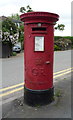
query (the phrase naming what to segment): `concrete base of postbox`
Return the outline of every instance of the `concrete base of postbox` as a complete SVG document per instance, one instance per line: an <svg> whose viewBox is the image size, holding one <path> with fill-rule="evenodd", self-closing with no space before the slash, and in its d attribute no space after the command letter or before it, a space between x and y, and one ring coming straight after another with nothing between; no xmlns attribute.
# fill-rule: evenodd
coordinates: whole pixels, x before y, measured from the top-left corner
<svg viewBox="0 0 73 120"><path fill-rule="evenodd" d="M54 88L51 88L47 90L30 90L25 87L24 88L24 102L29 105L31 106L44 105L48 104L54 101Z"/></svg>

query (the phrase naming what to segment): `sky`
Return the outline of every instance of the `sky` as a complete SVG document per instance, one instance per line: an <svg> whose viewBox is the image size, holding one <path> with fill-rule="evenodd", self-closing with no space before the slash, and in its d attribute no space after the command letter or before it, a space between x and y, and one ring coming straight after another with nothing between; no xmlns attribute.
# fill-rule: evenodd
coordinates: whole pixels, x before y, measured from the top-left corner
<svg viewBox="0 0 73 120"><path fill-rule="evenodd" d="M21 14L19 11L21 6L22 7L27 7L25 6L30 5L31 8L35 11L39 11L50 12L55 13L59 15L59 22L58 20L57 24L64 24L65 26L65 30L63 31L55 30L54 35L57 36L69 36L73 35L71 33L71 3L73 3L72 0L0 0L0 16L9 16L13 14L17 14L15 13ZM73 7L73 4L72 5Z"/></svg>

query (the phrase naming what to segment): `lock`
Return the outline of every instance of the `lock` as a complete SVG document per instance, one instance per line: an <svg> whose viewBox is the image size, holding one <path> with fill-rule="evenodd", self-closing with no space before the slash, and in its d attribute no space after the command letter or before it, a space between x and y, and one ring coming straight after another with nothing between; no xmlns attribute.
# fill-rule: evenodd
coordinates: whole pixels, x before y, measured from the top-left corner
<svg viewBox="0 0 73 120"><path fill-rule="evenodd" d="M47 61L44 63L49 64L50 64L50 61Z"/></svg>

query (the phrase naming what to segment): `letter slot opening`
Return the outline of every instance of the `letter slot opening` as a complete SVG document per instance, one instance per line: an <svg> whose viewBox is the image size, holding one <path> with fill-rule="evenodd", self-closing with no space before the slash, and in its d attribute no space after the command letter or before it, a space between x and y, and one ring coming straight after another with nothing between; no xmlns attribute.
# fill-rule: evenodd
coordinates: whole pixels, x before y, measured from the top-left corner
<svg viewBox="0 0 73 120"><path fill-rule="evenodd" d="M44 27L36 27L32 28L32 31L46 31L46 28Z"/></svg>

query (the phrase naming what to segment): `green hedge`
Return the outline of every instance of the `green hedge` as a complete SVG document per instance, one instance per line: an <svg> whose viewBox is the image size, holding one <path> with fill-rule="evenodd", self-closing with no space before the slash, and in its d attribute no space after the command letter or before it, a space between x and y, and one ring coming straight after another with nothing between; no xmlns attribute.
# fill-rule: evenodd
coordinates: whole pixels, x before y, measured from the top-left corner
<svg viewBox="0 0 73 120"><path fill-rule="evenodd" d="M55 45L54 46L54 51L62 50L61 49L59 46Z"/></svg>
<svg viewBox="0 0 73 120"><path fill-rule="evenodd" d="M55 41L61 38L63 38L70 39L73 45L73 36L54 36L54 39Z"/></svg>
<svg viewBox="0 0 73 120"><path fill-rule="evenodd" d="M55 41L63 37L61 36L54 36L54 39Z"/></svg>

